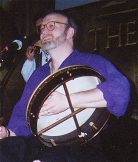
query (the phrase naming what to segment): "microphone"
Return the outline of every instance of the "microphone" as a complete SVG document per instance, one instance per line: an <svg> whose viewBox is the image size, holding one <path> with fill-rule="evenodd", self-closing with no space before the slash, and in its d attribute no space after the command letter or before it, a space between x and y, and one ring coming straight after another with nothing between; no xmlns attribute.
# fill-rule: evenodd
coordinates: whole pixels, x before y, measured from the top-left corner
<svg viewBox="0 0 138 162"><path fill-rule="evenodd" d="M22 49L23 44L21 40L13 40L9 45L5 46L3 50L1 51L0 52L0 68L1 66L2 68L3 64L8 63L11 61L12 61L12 60L15 55L16 51L18 51Z"/></svg>
<svg viewBox="0 0 138 162"><path fill-rule="evenodd" d="M4 50L1 52L9 52L12 51L10 52L15 51L17 50L18 51L22 49L22 41L20 40L15 40L11 42L12 43L7 46L5 46Z"/></svg>

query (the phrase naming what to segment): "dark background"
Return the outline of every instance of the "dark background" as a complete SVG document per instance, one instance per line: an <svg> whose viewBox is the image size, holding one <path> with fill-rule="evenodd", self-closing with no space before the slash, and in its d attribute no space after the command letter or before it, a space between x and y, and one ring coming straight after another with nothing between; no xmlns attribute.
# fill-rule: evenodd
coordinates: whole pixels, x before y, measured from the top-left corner
<svg viewBox="0 0 138 162"><path fill-rule="evenodd" d="M135 0L128 0L104 1L105 0L65 10L73 15L80 27L78 36L76 42L76 46L80 51L96 53L110 59L113 63L129 80L131 84L131 99L125 116L118 118L112 115L109 121L110 125L109 129L104 132L103 137L103 147L108 156L111 157L112 161L125 162L127 161L134 162L138 161L138 105L137 101L138 99L137 95L138 89L138 2ZM55 0L12 0L8 5L7 9L0 8L0 50L2 48L16 38L23 39L24 35L30 38L35 34L34 18L36 15L55 8ZM6 64L0 68L1 90L1 107L0 112L2 120L5 125L9 119L13 107L19 98L21 94L25 84L21 75L20 72L22 65L25 59L24 52L27 46L27 39L22 50L17 54L13 55L12 59L7 60Z"/></svg>

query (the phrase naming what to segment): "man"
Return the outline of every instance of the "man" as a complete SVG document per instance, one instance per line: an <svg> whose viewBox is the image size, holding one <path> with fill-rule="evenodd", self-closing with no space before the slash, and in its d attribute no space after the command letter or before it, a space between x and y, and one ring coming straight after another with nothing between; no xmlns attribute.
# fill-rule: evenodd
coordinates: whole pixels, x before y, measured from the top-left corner
<svg viewBox="0 0 138 162"><path fill-rule="evenodd" d="M21 70L21 73L25 82L27 82L30 77L32 74L36 69L37 68L40 66L42 66L46 63L47 63L50 58L50 57L47 52L42 49L41 46L40 41L37 41L33 46L29 46L27 49L25 54L27 58L24 63Z"/></svg>
<svg viewBox="0 0 138 162"><path fill-rule="evenodd" d="M27 58L23 65L22 70L21 68L21 73L26 83L36 68L43 65L49 61L50 57L47 52L42 49L41 46L41 41L39 40L37 41L32 45L28 47L25 54ZM35 21L35 25L37 32L37 34L41 34L39 32L42 21L42 18L37 18L36 23Z"/></svg>
<svg viewBox="0 0 138 162"><path fill-rule="evenodd" d="M85 107L96 107L98 108L107 107L110 112L115 115L118 116L124 115L129 101L129 84L127 79L107 60L100 56L93 54L82 53L74 49L73 43L74 37L77 31L76 25L72 19L66 15L59 12L54 12L46 15L43 19L41 26L41 30L40 39L42 44L42 48L47 51L51 55L51 60L46 64L35 71L27 83L22 96L18 103L16 105L7 128L1 126L0 131L0 138L4 140L1 144L5 149L11 141L11 147L18 145L18 154L23 150L21 155L17 158L21 160L25 157L25 148L26 143L16 137L12 142L12 138L5 138L11 136L17 136L30 137L32 134L27 124L26 117L26 108L30 98L35 88L39 85L42 80L59 69L69 66L76 65L86 65L94 69L103 75L106 79L106 81L99 84L96 88L81 92L74 93L70 95L71 100L74 107L80 108ZM58 147L51 149L46 148L44 152L40 149L39 151L34 149L34 142L29 141L32 145L31 150L29 153L29 158L33 160L40 160L45 159L45 161L68 162L79 162L78 158L84 162L83 156L84 154L80 151L80 147L77 147L78 150L74 151L75 147ZM40 116L47 115L55 115L68 109L68 103L65 95L55 91L48 98L43 105L40 111ZM89 151L86 149L89 155L85 161L87 162L91 160L94 161L105 161L104 157L100 153L99 151L91 148ZM6 151L1 150L0 156L2 160L3 159L9 160L9 158L13 158L11 153L10 157L10 149L8 149L8 157L6 157Z"/></svg>

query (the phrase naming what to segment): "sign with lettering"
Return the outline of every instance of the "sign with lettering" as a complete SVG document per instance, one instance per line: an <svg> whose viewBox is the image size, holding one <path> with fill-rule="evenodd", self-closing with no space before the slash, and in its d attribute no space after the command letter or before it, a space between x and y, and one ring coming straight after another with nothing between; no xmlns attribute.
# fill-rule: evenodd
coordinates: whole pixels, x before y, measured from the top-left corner
<svg viewBox="0 0 138 162"><path fill-rule="evenodd" d="M138 9L135 1L122 1L122 4L118 3L112 4L112 6L110 2L101 2L80 7L69 10L69 11L78 18L80 33L78 36L78 41L77 45L79 49L85 52L89 52L98 54L102 55L113 62L122 73L124 73L133 85L134 89L138 91ZM138 114L138 109L134 106ZM135 96L136 99L136 95Z"/></svg>

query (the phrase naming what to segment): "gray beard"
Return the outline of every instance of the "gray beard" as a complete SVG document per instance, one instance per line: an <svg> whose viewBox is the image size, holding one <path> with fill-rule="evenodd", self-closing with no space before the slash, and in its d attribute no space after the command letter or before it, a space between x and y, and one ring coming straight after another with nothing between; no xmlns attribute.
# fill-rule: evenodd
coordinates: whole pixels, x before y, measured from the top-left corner
<svg viewBox="0 0 138 162"><path fill-rule="evenodd" d="M47 42L45 45L45 49L48 50L56 48L56 44L53 42Z"/></svg>
<svg viewBox="0 0 138 162"><path fill-rule="evenodd" d="M44 49L48 51L49 50L54 49L64 43L66 39L66 36L64 32L63 34L62 34L54 40L52 41L50 41L44 44L43 47Z"/></svg>

